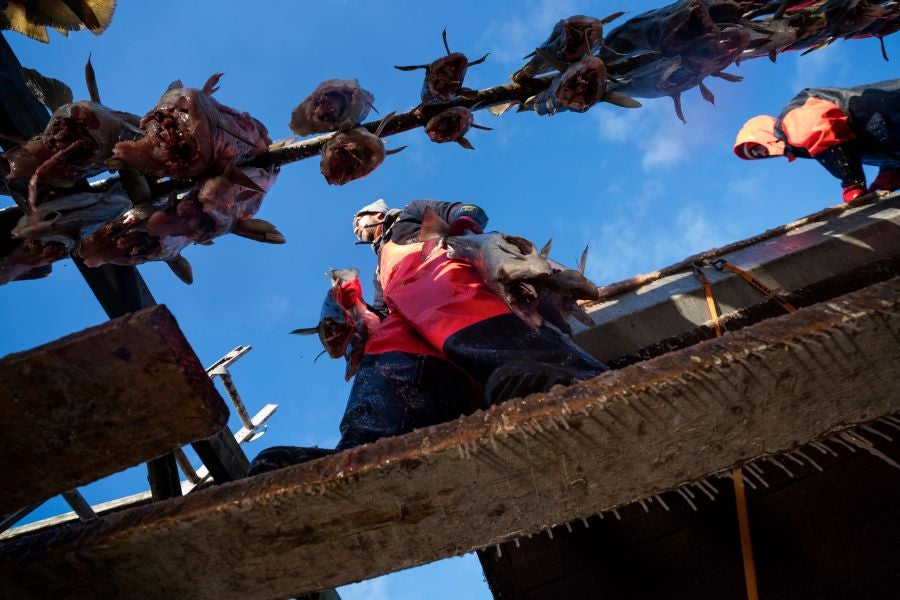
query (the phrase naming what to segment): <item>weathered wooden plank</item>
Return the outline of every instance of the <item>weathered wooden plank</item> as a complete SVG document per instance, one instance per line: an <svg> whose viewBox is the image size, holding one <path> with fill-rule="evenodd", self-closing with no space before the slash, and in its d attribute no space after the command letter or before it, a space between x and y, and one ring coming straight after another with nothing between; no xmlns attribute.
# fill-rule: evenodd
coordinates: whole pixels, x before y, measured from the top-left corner
<svg viewBox="0 0 900 600"><path fill-rule="evenodd" d="M333 456L41 534L19 536L0 545L0 595L24 599L63 595L69 598L158 597L275 598L352 582L479 548L611 509L766 455L783 452L844 427L875 420L900 408L900 279L893 280L605 375L586 383L515 401L454 421L346 451Z"/></svg>
<svg viewBox="0 0 900 600"><path fill-rule="evenodd" d="M870 204L835 207L722 249L712 249L659 271L609 286L609 290L620 291L586 307L594 322L590 328L573 320L576 341L600 360L613 361L625 355L686 334L695 334L690 343L699 340L697 328L706 325L705 336L713 337L705 294L699 279L691 270L691 264L721 258L744 270L770 288L786 295L798 306L808 305L897 275L900 250L900 192ZM730 320L756 307L758 313L751 321L784 313L781 308L736 274L707 267L703 271L710 281L718 309L728 328ZM670 349L685 346L676 342L664 344ZM768 311L758 312L765 303L773 306ZM646 283L629 286L632 280ZM656 354L642 352L645 358Z"/></svg>
<svg viewBox="0 0 900 600"><path fill-rule="evenodd" d="M158 306L99 325L29 351L12 354L0 360L0 426L4 431L0 445L0 514L6 513L155 457L174 448L214 434L226 425L229 411L172 316L164 306Z"/></svg>

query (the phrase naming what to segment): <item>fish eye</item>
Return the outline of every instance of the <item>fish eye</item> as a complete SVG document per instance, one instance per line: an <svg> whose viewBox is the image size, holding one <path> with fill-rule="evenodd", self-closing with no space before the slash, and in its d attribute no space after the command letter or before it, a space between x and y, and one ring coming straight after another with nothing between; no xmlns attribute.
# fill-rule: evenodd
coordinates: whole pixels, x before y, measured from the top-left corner
<svg viewBox="0 0 900 600"><path fill-rule="evenodd" d="M49 222L54 221L62 215L57 211L51 211L42 216L42 221Z"/></svg>

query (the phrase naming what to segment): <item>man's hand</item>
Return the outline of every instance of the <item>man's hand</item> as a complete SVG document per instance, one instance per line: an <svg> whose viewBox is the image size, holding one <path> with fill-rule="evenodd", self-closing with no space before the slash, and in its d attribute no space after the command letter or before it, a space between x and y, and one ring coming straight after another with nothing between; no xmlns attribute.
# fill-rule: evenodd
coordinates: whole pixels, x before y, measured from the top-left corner
<svg viewBox="0 0 900 600"><path fill-rule="evenodd" d="M335 286L335 300L340 306L346 310L352 309L358 301L362 302L362 294L361 285L358 279L354 279L351 281L342 283L339 285Z"/></svg>
<svg viewBox="0 0 900 600"><path fill-rule="evenodd" d="M844 202L850 202L865 194L866 192L865 184L859 183L843 186L843 192L842 194Z"/></svg>
<svg viewBox="0 0 900 600"><path fill-rule="evenodd" d="M468 232L476 234L481 234L483 231L481 225L473 218L466 216L460 216L453 221L450 225L450 235L455 236L463 235Z"/></svg>

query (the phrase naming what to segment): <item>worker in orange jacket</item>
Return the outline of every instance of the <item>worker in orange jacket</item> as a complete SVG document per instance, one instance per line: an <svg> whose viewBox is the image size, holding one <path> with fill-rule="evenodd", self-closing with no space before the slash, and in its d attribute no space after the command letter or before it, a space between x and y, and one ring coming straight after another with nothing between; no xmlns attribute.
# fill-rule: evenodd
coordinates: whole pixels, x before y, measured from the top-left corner
<svg viewBox="0 0 900 600"><path fill-rule="evenodd" d="M892 191L900 188L900 78L848 88L806 88L790 100L777 118L766 115L759 115L748 120L737 135L733 151L740 158L750 160L784 155L790 162L797 158L813 158L841 182L844 202L849 202L866 193L879 190ZM862 164L879 166L878 176L867 189Z"/></svg>

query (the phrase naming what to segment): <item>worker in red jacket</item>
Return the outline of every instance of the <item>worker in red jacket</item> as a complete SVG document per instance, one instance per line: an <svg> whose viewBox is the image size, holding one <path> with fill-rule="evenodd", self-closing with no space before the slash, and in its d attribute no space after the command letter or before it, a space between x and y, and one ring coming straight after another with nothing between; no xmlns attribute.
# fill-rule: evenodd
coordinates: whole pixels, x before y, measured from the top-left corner
<svg viewBox="0 0 900 600"><path fill-rule="evenodd" d="M385 317L378 331L367 341L364 358L356 376L341 427L342 438L337 448L347 448L457 417L486 405L479 401L481 386L489 404L594 377L607 368L571 341L567 336L546 325L534 330L513 313L500 298L488 289L475 267L465 261L449 259L444 250L424 260L418 235L426 212L432 210L450 225L450 234L481 233L488 220L484 211L476 205L416 199L401 210L391 209L381 200L361 208L353 218L354 232L362 243L371 243L378 257L373 308Z"/></svg>
<svg viewBox="0 0 900 600"><path fill-rule="evenodd" d="M761 115L748 120L737 135L733 151L738 157L750 160L784 155L790 162L797 158L814 158L842 183L844 201L849 202L869 191L900 189L900 78L849 88L806 88L790 100L777 118ZM880 167L877 177L867 189L863 163Z"/></svg>
<svg viewBox="0 0 900 600"><path fill-rule="evenodd" d="M467 262L448 258L445 250L423 257L419 233L427 211L432 210L450 226L450 234L481 233L488 220L482 208L469 204L417 199L401 210L389 208L382 199L361 208L354 217L353 228L360 243L371 244L378 258L375 280L375 298L369 308L384 317L380 325L367 341L340 427L338 451L455 418L491 404L591 378L608 369L555 328L545 325L533 330L507 307L485 284L476 268ZM277 447L262 451L251 464L251 475L333 453L333 449ZM348 290L335 296L355 301L359 290Z"/></svg>

